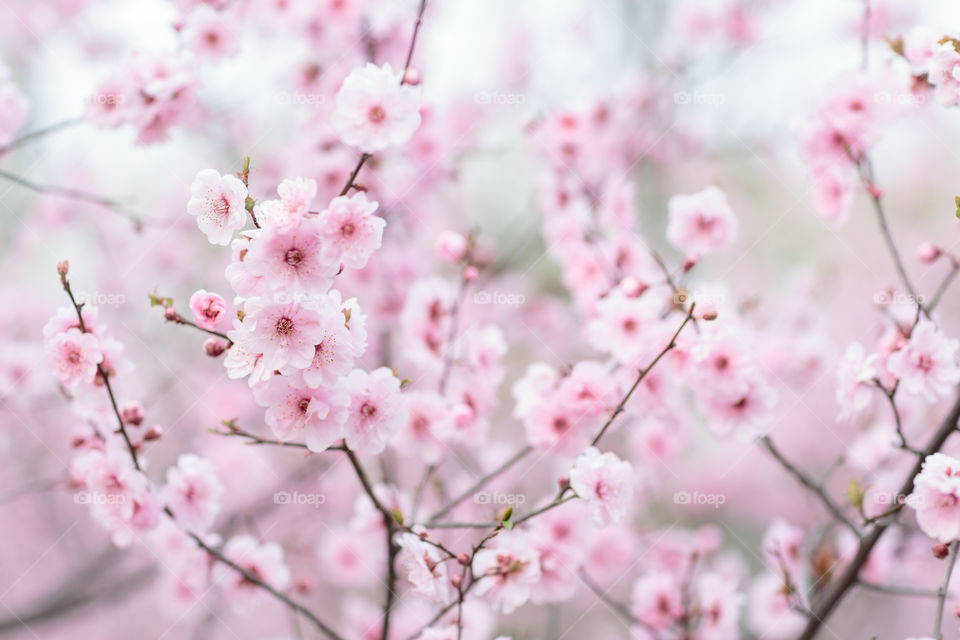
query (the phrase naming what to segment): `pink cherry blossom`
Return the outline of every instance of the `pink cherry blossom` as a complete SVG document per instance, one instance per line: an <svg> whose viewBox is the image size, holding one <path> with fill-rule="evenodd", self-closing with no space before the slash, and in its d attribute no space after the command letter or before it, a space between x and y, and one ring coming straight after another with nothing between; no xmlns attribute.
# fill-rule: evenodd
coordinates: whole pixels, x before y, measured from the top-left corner
<svg viewBox="0 0 960 640"><path fill-rule="evenodd" d="M227 321L226 311L227 307L226 303L220 295L200 289L192 294L189 302L193 317L193 321L202 328L215 331L223 328Z"/></svg>
<svg viewBox="0 0 960 640"><path fill-rule="evenodd" d="M243 227L246 221L245 203L247 196L247 188L237 177L229 175L221 175L213 169L206 169L199 172L191 185L191 196L187 204L187 212L196 217L198 226L212 244L228 246L232 238L233 232Z"/></svg>
<svg viewBox="0 0 960 640"><path fill-rule="evenodd" d="M100 348L100 343L97 337L88 333L82 333L78 328L73 328L55 335L48 343L47 350L54 370L60 383L69 389L74 390L82 384L91 384L97 374L97 365L103 361L103 355Z"/></svg>
<svg viewBox="0 0 960 640"><path fill-rule="evenodd" d="M240 38L237 30L235 17L224 12L217 12L207 4L201 4L186 18L186 24L182 31L182 35L185 48L202 58L218 58L234 55L240 50Z"/></svg>
<svg viewBox="0 0 960 640"><path fill-rule="evenodd" d="M960 537L960 460L941 453L936 453L929 456L924 460L921 471L914 480L914 491L907 497L906 504L916 511L918 525L925 534L942 542L952 542Z"/></svg>
<svg viewBox="0 0 960 640"><path fill-rule="evenodd" d="M335 384L314 388L295 386L287 376L276 376L256 387L255 396L258 402L267 408L265 420L277 438L285 442L301 433L310 451L323 451L343 436L343 425L347 415L347 409L350 398L341 385Z"/></svg>
<svg viewBox="0 0 960 640"><path fill-rule="evenodd" d="M355 369L343 380L350 395L350 405L345 427L347 445L355 450L372 454L381 452L393 434L397 432L410 419L405 399L400 390L400 381L387 367L381 367L371 372Z"/></svg>
<svg viewBox="0 0 960 640"><path fill-rule="evenodd" d="M738 221L727 201L723 191L716 187L709 187L694 194L673 196L668 203L668 217L667 238L673 246L684 252L698 254L726 248L736 241L739 226Z"/></svg>
<svg viewBox="0 0 960 640"><path fill-rule="evenodd" d="M428 542L421 540L419 536L411 533L405 533L399 538L398 543L401 549L398 559L398 563L416 592L433 601L443 603L450 601L454 596L454 590L450 582L445 559L438 548Z"/></svg>
<svg viewBox="0 0 960 640"><path fill-rule="evenodd" d="M532 587L541 579L539 555L525 535L519 532L508 532L498 536L487 548L477 552L474 556L472 567L473 575L477 577L484 576L476 585L474 592L488 600L494 608L506 614L511 613L529 599Z"/></svg>
<svg viewBox="0 0 960 640"><path fill-rule="evenodd" d="M310 206L317 193L317 183L312 179L300 177L293 179L284 179L277 188L280 200L268 200L257 203L254 212L259 222L263 225L284 233L296 228L310 210Z"/></svg>
<svg viewBox="0 0 960 640"><path fill-rule="evenodd" d="M288 588L292 581L291 572L285 563L283 549L276 543L260 543L250 535L239 535L231 538L224 546L222 550L223 555L248 572L272 587L282 592ZM222 564L217 564L214 568L214 583L223 589L228 602L236 608L248 607L257 600L265 597L265 592L255 582L248 580L245 576Z"/></svg>
<svg viewBox="0 0 960 640"><path fill-rule="evenodd" d="M867 355L863 346L858 341L849 345L837 368L836 397L837 403L840 407L840 413L837 419L846 420L859 413L867 407L875 390L873 381L877 377L876 362L879 357L875 354Z"/></svg>
<svg viewBox="0 0 960 640"><path fill-rule="evenodd" d="M385 220L372 214L377 210L378 204L367 200L366 195L361 192L349 197L345 196L334 198L328 207L320 216L320 234L329 246L336 250L342 262L352 268L359 269L365 266L371 254L381 246L383 231L386 224Z"/></svg>
<svg viewBox="0 0 960 640"><path fill-rule="evenodd" d="M325 292L331 285L340 267L337 256L321 236L321 227L316 219L304 219L290 230L283 232L279 229L270 227L250 232L251 239L243 263L248 274L254 277L262 277L271 289L287 292L294 295L309 292L314 294Z"/></svg>
<svg viewBox="0 0 960 640"><path fill-rule="evenodd" d="M663 572L650 572L637 579L633 587L631 601L631 610L638 620L650 627L657 630L662 630L668 628L680 617L683 612L681 585L677 577Z"/></svg>
<svg viewBox="0 0 960 640"><path fill-rule="evenodd" d="M296 368L307 368L312 362L315 355L315 346L323 340L323 329L321 323L321 316L314 302L307 298L287 303L271 303L263 300L251 301L247 306L247 316L243 322L250 322L252 328L246 338L246 347L249 352L261 354L264 367L269 371L279 369L288 364Z"/></svg>
<svg viewBox="0 0 960 640"><path fill-rule="evenodd" d="M197 533L205 532L211 527L217 514L220 510L223 487L213 464L193 454L183 454L178 458L176 466L168 469L166 478L167 482L163 492L163 498L166 505L172 511L177 522L187 529Z"/></svg>
<svg viewBox="0 0 960 640"><path fill-rule="evenodd" d="M388 63L379 68L369 62L365 67L356 68L347 76L336 96L336 107L332 117L333 124L344 143L357 148L366 153L381 151L390 145L405 144L420 125L420 88L400 84L400 78Z"/></svg>
<svg viewBox="0 0 960 640"><path fill-rule="evenodd" d="M957 352L960 347L960 341L948 338L930 321L920 320L911 333L910 338L905 346L889 355L886 362L888 370L899 379L906 391L915 394L919 394L932 403L937 397L949 394L960 381L960 368L957 363Z"/></svg>
<svg viewBox="0 0 960 640"><path fill-rule="evenodd" d="M596 448L591 446L576 461L569 478L571 488L590 505L595 523L601 526L611 523L619 523L625 516L633 495L633 469L629 462L620 460L615 454L608 452L601 454Z"/></svg>
<svg viewBox="0 0 960 640"><path fill-rule="evenodd" d="M960 104L960 54L952 41L941 44L936 44L933 48L933 55L929 62L929 69L928 76L929 80L934 86L934 96L939 104L943 106L955 106Z"/></svg>

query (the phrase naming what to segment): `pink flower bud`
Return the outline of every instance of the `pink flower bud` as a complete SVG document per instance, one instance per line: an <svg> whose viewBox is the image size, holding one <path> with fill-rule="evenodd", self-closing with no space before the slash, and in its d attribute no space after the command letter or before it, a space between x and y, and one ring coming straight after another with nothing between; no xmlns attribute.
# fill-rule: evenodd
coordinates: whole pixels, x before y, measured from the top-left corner
<svg viewBox="0 0 960 640"><path fill-rule="evenodd" d="M311 578L307 577L301 577L297 578L294 584L294 589L300 593L307 593L311 591L314 587L314 582Z"/></svg>
<svg viewBox="0 0 960 640"><path fill-rule="evenodd" d="M412 86L418 86L422 80L421 75L418 69L414 67L407 67L403 75L403 83Z"/></svg>
<svg viewBox="0 0 960 640"><path fill-rule="evenodd" d="M459 574L454 574L450 579L451 583L453 587L459 590L460 586L462 583L462 576Z"/></svg>
<svg viewBox="0 0 960 640"><path fill-rule="evenodd" d="M462 552L457 555L457 560L460 565L465 566L470 563L470 557L466 553Z"/></svg>
<svg viewBox="0 0 960 640"><path fill-rule="evenodd" d="M684 272L688 272L694 267L695 267L698 261L698 257L692 254L685 257L682 268Z"/></svg>
<svg viewBox="0 0 960 640"><path fill-rule="evenodd" d="M624 295L635 298L640 296L650 287L633 276L628 276L621 281L620 286L622 288Z"/></svg>
<svg viewBox="0 0 960 640"><path fill-rule="evenodd" d="M560 490L566 490L569 486L569 479L565 477L558 479L557 483Z"/></svg>
<svg viewBox="0 0 960 640"><path fill-rule="evenodd" d="M217 357L223 354L226 349L226 344L220 339L211 337L204 342L204 352L211 357Z"/></svg>
<svg viewBox="0 0 960 640"><path fill-rule="evenodd" d="M933 554L935 558L942 559L946 558L949 554L949 545L945 543L939 542L934 545L932 549Z"/></svg>
<svg viewBox="0 0 960 640"><path fill-rule="evenodd" d="M175 309L171 307L167 307L164 311L165 317L166 320L172 322L179 322L180 318L179 315Z"/></svg>
<svg viewBox="0 0 960 640"><path fill-rule="evenodd" d="M470 406L464 403L460 403L453 408L453 417L456 425L460 427L464 427L470 424L473 420L475 416L474 411Z"/></svg>
<svg viewBox="0 0 960 640"><path fill-rule="evenodd" d="M453 231L444 231L437 236L435 247L438 253L445 262L455 263L465 258L468 247L468 241L463 235Z"/></svg>
<svg viewBox="0 0 960 640"><path fill-rule="evenodd" d="M712 310L702 314L701 318L705 321L711 321L715 320L718 316L717 310Z"/></svg>
<svg viewBox="0 0 960 640"><path fill-rule="evenodd" d="M478 277L479 273L478 269L472 265L465 268L463 274L463 278L468 282L472 282Z"/></svg>
<svg viewBox="0 0 960 640"><path fill-rule="evenodd" d="M941 256L942 252L940 248L930 243L923 243L918 248L917 253L919 260L925 263L931 263Z"/></svg>
<svg viewBox="0 0 960 640"><path fill-rule="evenodd" d="M143 438L144 441L154 441L159 439L163 436L163 431L162 427L158 425L154 425L147 430L144 435Z"/></svg>
<svg viewBox="0 0 960 640"><path fill-rule="evenodd" d="M66 259L57 263L57 271L59 275L63 278L68 274L69 268L69 263Z"/></svg>
<svg viewBox="0 0 960 640"><path fill-rule="evenodd" d="M144 407L139 402L133 401L125 404L121 409L121 416L124 423L129 425L138 426L142 423L145 417Z"/></svg>

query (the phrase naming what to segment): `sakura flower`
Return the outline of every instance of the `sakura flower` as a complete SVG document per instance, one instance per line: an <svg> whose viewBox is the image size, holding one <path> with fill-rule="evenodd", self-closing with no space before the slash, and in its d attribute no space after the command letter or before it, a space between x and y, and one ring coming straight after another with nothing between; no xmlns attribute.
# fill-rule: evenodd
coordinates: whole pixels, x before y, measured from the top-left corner
<svg viewBox="0 0 960 640"><path fill-rule="evenodd" d="M945 543L960 539L960 461L941 453L936 453L927 457L922 464L921 472L915 478L913 492L907 497L906 504L917 511L917 522L921 530L930 537Z"/></svg>
<svg viewBox="0 0 960 640"><path fill-rule="evenodd" d="M291 573L284 561L283 549L276 543L259 544L252 536L240 535L232 538L225 544L222 550L223 555L250 574L279 591L284 591L290 586L292 579ZM260 585L230 567L218 563L214 568L214 583L222 587L229 602L236 608L240 609L250 605L253 600L264 597L265 592Z"/></svg>
<svg viewBox="0 0 960 640"><path fill-rule="evenodd" d="M398 451L415 453L425 464L436 464L441 460L447 448L442 439L452 428L452 419L451 412L442 396L436 393L422 391L407 393L407 404L410 418L397 434L392 444Z"/></svg>
<svg viewBox="0 0 960 640"><path fill-rule="evenodd" d="M487 599L494 608L505 614L509 614L529 600L531 589L541 578L539 555L524 534L519 532L507 532L498 536L488 548L484 548L475 554L472 567L473 574L478 578L474 593Z"/></svg>
<svg viewBox="0 0 960 640"><path fill-rule="evenodd" d="M908 392L921 395L932 403L937 397L950 394L960 380L960 368L957 364L957 352L960 347L960 340L946 338L930 320L921 320L912 331L908 343L902 348L889 355L886 362L888 370L898 378Z"/></svg>
<svg viewBox="0 0 960 640"><path fill-rule="evenodd" d="M90 333L81 333L80 329L72 328L64 332L57 334L48 342L47 349L54 371L60 383L64 385L67 389L74 390L82 384L89 384L93 382L98 370L97 365L103 361L103 356L98 338Z"/></svg>
<svg viewBox="0 0 960 640"><path fill-rule="evenodd" d="M203 4L196 8L187 18L186 23L182 31L182 35L185 48L200 57L207 58L217 58L235 55L239 50L239 34L236 27L237 22L233 17L217 11L207 4Z"/></svg>
<svg viewBox="0 0 960 640"><path fill-rule="evenodd" d="M750 627L758 636L771 640L787 640L799 635L807 621L803 614L795 610L792 593L785 588L782 575L770 572L756 578L750 588L748 598L748 618Z"/></svg>
<svg viewBox="0 0 960 640"><path fill-rule="evenodd" d="M579 457L570 473L569 482L574 491L591 506L594 522L600 526L619 523L624 517L633 494L633 471L630 463L619 459L615 454L609 452L601 454L596 448L591 446Z"/></svg>
<svg viewBox="0 0 960 640"><path fill-rule="evenodd" d="M804 536L803 531L783 519L779 518L773 521L765 532L762 545L763 552L770 566L781 569L789 575L795 583L798 579L803 559L801 555L801 547Z"/></svg>
<svg viewBox="0 0 960 640"><path fill-rule="evenodd" d="M226 303L220 295L200 289L192 295L189 302L195 324L204 329L215 331L221 329L226 319Z"/></svg>
<svg viewBox="0 0 960 640"><path fill-rule="evenodd" d="M321 339L314 347L314 357L307 367L300 369L289 367L283 369L284 375L302 378L304 386L314 388L324 385L335 384L338 378L345 376L352 370L356 354L352 336L348 327L344 312L336 306L333 298L322 299L317 309L320 317Z"/></svg>
<svg viewBox="0 0 960 640"><path fill-rule="evenodd" d="M718 572L711 572L703 575L697 580L696 589L699 607L701 614L698 636L704 640L733 640L740 637L740 625L741 610L746 598L740 591L736 579Z"/></svg>
<svg viewBox="0 0 960 640"><path fill-rule="evenodd" d="M705 394L703 405L708 427L716 435L721 437L736 432L740 438L746 439L765 432L772 418L772 410L776 403L777 394L769 385L767 381L758 375L746 376L746 386L743 392L732 396Z"/></svg>
<svg viewBox="0 0 960 640"><path fill-rule="evenodd" d="M909 61L911 68L911 73L916 76L928 74L940 36L933 30L924 26L918 26L907 31L903 38L903 55Z"/></svg>
<svg viewBox="0 0 960 640"><path fill-rule="evenodd" d="M955 106L960 104L960 55L953 42L946 42L942 44L936 44L933 48L933 54L929 64L928 80L934 85L934 97L941 106Z"/></svg>
<svg viewBox="0 0 960 640"><path fill-rule="evenodd" d="M223 489L215 468L210 462L192 454L183 454L178 458L176 466L167 470L167 483L163 492L164 501L173 513L176 521L185 528L198 533L207 531L212 525L219 510Z"/></svg>
<svg viewBox="0 0 960 640"><path fill-rule="evenodd" d="M700 254L729 247L736 239L738 231L738 222L723 193L718 187L709 187L694 194L673 196L668 203L668 217L667 238L674 247L686 253Z"/></svg>
<svg viewBox="0 0 960 640"><path fill-rule="evenodd" d="M373 454L379 453L384 449L389 438L409 420L409 415L405 400L400 391L400 382L389 368L382 367L368 373L359 369L352 371L345 379L346 388L350 395L350 409L346 423L346 442L349 447L362 452Z"/></svg>
<svg viewBox="0 0 960 640"><path fill-rule="evenodd" d="M243 262L247 272L254 277L262 277L269 288L297 295L305 292L320 293L327 291L340 267L336 254L323 240L319 223L314 219L304 220L290 230L283 232L278 228L269 227L251 232L251 240Z"/></svg>
<svg viewBox="0 0 960 640"><path fill-rule="evenodd" d="M405 144L420 125L420 93L418 88L400 84L400 77L394 73L389 63L379 68L369 62L365 67L354 69L346 78L336 96L336 106L332 118L333 124L343 142L366 153L381 151L390 145Z"/></svg>
<svg viewBox="0 0 960 640"><path fill-rule="evenodd" d="M386 224L384 219L373 215L379 203L368 201L365 194L361 192L349 197L343 196L334 198L328 207L320 216L320 232L325 241L339 253L342 262L352 268L359 269L365 266L370 255L381 246L383 230Z"/></svg>
<svg viewBox="0 0 960 640"><path fill-rule="evenodd" d="M252 301L247 304L248 316L253 327L247 337L246 348L251 353L258 353L262 355L263 365L269 371L277 370L288 364L297 368L309 367L315 355L315 347L323 338L320 314L310 300L305 299L285 304L270 303L262 300Z"/></svg>
<svg viewBox="0 0 960 640"><path fill-rule="evenodd" d="M406 533L399 538L398 543L401 548L397 561L416 591L427 598L436 602L445 603L452 599L454 591L449 579L446 562L439 549L411 533Z"/></svg>
<svg viewBox="0 0 960 640"><path fill-rule="evenodd" d="M343 424L347 416L347 407L351 398L340 384L314 388L301 388L293 385L287 376L275 376L255 389L255 397L258 403L268 407L265 420L279 440L286 441L301 431L309 449L313 451L323 451L343 436Z"/></svg>
<svg viewBox="0 0 960 640"><path fill-rule="evenodd" d="M867 407L873 394L874 380L877 376L876 362L879 357L875 354L868 356L863 346L858 341L849 345L837 368L836 399L840 409L839 420L847 420Z"/></svg>
<svg viewBox="0 0 960 640"><path fill-rule="evenodd" d="M656 630L663 630L672 625L683 613L681 586L676 576L664 572L654 571L641 576L634 584L631 601L631 610L638 620Z"/></svg>
<svg viewBox="0 0 960 640"><path fill-rule="evenodd" d="M262 225L284 233L296 228L300 222L310 210L310 205L317 193L317 184L313 179L300 177L299 178L283 180L277 188L280 199L263 201L257 204L255 210L258 219Z"/></svg>
<svg viewBox="0 0 960 640"><path fill-rule="evenodd" d="M243 227L246 219L246 209L247 187L237 177L230 175L221 175L213 169L206 169L199 172L191 185L191 196L187 204L187 210L189 214L197 217L198 226L212 244L225 245L230 244L233 232Z"/></svg>

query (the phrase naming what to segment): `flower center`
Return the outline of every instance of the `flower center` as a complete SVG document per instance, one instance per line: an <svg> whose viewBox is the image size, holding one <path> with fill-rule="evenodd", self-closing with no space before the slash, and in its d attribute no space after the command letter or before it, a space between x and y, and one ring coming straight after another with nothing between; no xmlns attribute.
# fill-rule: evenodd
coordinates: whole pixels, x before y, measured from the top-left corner
<svg viewBox="0 0 960 640"><path fill-rule="evenodd" d="M302 262L303 258L303 254L299 249L295 248L291 248L285 253L284 260L286 264L292 267L296 267Z"/></svg>
<svg viewBox="0 0 960 640"><path fill-rule="evenodd" d="M348 237L352 236L355 231L355 225L349 222L342 225L341 230L341 235L344 237Z"/></svg>
<svg viewBox="0 0 960 640"><path fill-rule="evenodd" d="M372 123L376 124L380 124L385 120L386 114L384 109L380 105L376 105L369 110L368 114L368 118Z"/></svg>
<svg viewBox="0 0 960 640"><path fill-rule="evenodd" d="M377 407L367 402L365 402L361 407L360 411L366 418L370 418L374 417L377 413Z"/></svg>
<svg viewBox="0 0 960 640"><path fill-rule="evenodd" d="M276 334L280 336L284 336L288 335L293 332L295 326L294 321L287 317L282 317L277 321L276 326Z"/></svg>

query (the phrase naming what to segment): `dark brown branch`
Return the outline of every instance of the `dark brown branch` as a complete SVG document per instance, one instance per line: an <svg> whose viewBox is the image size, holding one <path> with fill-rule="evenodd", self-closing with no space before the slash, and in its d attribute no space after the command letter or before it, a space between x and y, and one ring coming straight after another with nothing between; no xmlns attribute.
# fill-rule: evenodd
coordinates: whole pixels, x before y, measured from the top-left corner
<svg viewBox="0 0 960 640"><path fill-rule="evenodd" d="M813 610L813 616L797 640L812 640L828 617L839 604L851 587L857 584L862 567L867 561L873 549L886 530L888 524L879 524L862 538L854 556L842 573L828 588ZM923 458L919 458L904 481L897 495L904 496L912 493L915 478L921 470L923 459L939 451L948 438L957 429L957 423L960 418L960 392L952 407L923 451Z"/></svg>

